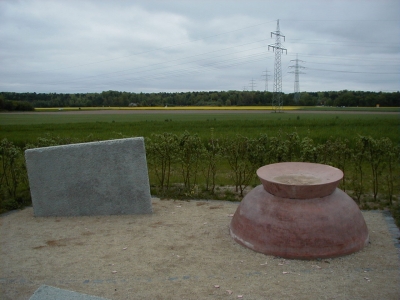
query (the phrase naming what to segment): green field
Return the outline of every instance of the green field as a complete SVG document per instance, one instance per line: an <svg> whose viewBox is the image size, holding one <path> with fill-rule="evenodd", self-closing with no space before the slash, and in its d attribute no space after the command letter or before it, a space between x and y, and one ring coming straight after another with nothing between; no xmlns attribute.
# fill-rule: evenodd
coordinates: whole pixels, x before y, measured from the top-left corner
<svg viewBox="0 0 400 300"><path fill-rule="evenodd" d="M145 137L149 174L153 195L157 195L183 199L195 197L215 199L239 200L242 195L225 190L224 187L253 186L260 183L254 175L256 168L265 164L283 161L305 161L329 164L345 170L347 181L341 183L341 188L349 189L353 198L363 208L378 208L389 207L400 223L400 205L397 201L400 189L397 179L399 174L398 155L400 140L400 119L397 113L375 114L360 112L345 113L336 111L319 113L299 111L276 113L269 111L221 111L217 110L197 112L188 110L172 111L161 111L121 112L122 111L90 112L75 112L57 111L53 113L0 113L0 122L1 160L0 173L0 211L5 211L23 206L30 203L29 188L24 163L23 150L26 146L35 147L141 136ZM165 184L160 181L158 166L164 155L154 150L160 145L173 146L170 174L170 186L165 191ZM198 155L196 163L189 161L190 171L196 180L182 189L182 161L186 145L194 156ZM239 169L234 170L230 160L236 155L246 174L252 174L246 184L235 182L235 177ZM210 190L209 181L211 177L205 172L212 162L217 166L214 189ZM210 141L220 145L221 152L213 156ZM14 184L9 185L3 178L13 179ZM15 171L19 174L16 178L12 177ZM379 189L373 190L379 183ZM167 141L168 136L173 138Z"/></svg>
<svg viewBox="0 0 400 300"><path fill-rule="evenodd" d="M400 136L399 131L400 119L397 114L344 114L336 112L319 114L313 113L244 113L222 113L217 112L197 114L189 111L184 113L140 114L67 114L63 113L45 114L0 114L0 139L6 138L18 145L23 146L27 143L34 143L38 137L49 135L64 138L84 140L104 140L113 138L139 136L150 137L152 133L161 133L166 132L181 134L186 130L193 134L197 134L204 139L209 137L211 128L214 128L214 133L217 138L239 134L248 137L253 137L263 133L273 136L283 133L297 132L302 137L307 136L319 143L325 142L329 137L338 137L352 139L360 135L370 136L376 138L384 136L389 138L396 143L400 143Z"/></svg>

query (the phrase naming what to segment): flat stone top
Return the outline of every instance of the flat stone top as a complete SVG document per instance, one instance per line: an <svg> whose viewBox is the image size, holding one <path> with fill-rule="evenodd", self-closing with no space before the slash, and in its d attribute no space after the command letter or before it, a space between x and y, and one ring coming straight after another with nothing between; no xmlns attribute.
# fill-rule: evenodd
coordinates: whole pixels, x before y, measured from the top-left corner
<svg viewBox="0 0 400 300"><path fill-rule="evenodd" d="M343 179L343 172L336 168L326 165L313 163L297 162L284 162L282 163L271 164L262 167L257 170L257 174L260 179L267 181L290 185L303 185L328 184Z"/></svg>
<svg viewBox="0 0 400 300"><path fill-rule="evenodd" d="M286 198L303 199L318 197L324 197L332 193L338 185L343 176L343 171L328 165L302 162L284 162L263 166L257 170L257 174L266 191L274 195Z"/></svg>
<svg viewBox="0 0 400 300"><path fill-rule="evenodd" d="M300 174L284 174L286 175L282 175L274 177L273 180L277 182L286 184L291 185L310 185L320 183L322 182L322 179L316 177L312 175Z"/></svg>
<svg viewBox="0 0 400 300"><path fill-rule="evenodd" d="M27 149L24 153L40 153L44 152L48 153L54 151L82 151L82 149L90 149L90 150L94 147L106 147L118 145L118 144L123 145L127 143L135 143L139 142L144 143L144 137L134 137L132 138L114 139L108 140L88 142L68 144L62 145L50 146L37 148Z"/></svg>

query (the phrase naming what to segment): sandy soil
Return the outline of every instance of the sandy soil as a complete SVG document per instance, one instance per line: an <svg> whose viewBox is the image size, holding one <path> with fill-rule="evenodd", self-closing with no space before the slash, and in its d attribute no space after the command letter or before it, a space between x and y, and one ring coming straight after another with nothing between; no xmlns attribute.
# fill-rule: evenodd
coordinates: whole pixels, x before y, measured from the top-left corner
<svg viewBox="0 0 400 300"><path fill-rule="evenodd" d="M33 209L29 208L0 217L0 240L1 244L0 277L1 299L28 299L41 284L112 299L328 299L400 299L399 257L382 212L363 212L370 234L371 244L360 252L340 258L308 261L282 259L257 253L241 246L231 239L228 229L231 218L239 203L212 201L193 201L189 202L153 199L154 215L79 217L59 217L33 218Z"/></svg>

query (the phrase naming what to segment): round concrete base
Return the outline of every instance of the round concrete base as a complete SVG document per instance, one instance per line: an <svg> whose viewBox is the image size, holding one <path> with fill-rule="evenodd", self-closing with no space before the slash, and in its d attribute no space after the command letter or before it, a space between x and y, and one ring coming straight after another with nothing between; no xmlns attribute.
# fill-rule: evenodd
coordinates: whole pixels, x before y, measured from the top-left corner
<svg viewBox="0 0 400 300"><path fill-rule="evenodd" d="M264 189L261 184L247 194L239 206L230 224L230 232L235 241L255 251L285 258L310 259L335 257L349 254L360 250L368 244L369 238L367 226L357 204L344 192L337 187L332 194L321 198L301 199L282 198L271 194Z"/></svg>

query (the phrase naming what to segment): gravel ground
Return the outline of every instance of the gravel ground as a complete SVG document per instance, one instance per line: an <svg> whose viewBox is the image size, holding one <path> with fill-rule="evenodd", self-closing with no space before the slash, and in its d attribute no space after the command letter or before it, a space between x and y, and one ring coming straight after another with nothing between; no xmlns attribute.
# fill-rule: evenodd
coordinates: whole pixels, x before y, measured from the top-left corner
<svg viewBox="0 0 400 300"><path fill-rule="evenodd" d="M146 215L79 217L58 217L34 218L32 207L0 217L0 238L1 246L0 277L1 299L28 299L40 285L44 284L60 288L112 299L328 299L400 299L399 249L395 245L392 233L399 229L392 227L389 231L386 213L380 212L363 212L369 230L371 244L358 253L339 258L308 261L283 259L254 252L241 246L232 240L228 229L232 214L236 211L238 203L215 201L178 201L153 199L154 215Z"/></svg>

